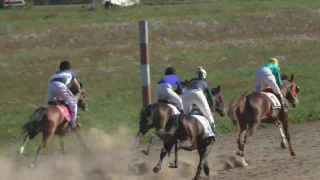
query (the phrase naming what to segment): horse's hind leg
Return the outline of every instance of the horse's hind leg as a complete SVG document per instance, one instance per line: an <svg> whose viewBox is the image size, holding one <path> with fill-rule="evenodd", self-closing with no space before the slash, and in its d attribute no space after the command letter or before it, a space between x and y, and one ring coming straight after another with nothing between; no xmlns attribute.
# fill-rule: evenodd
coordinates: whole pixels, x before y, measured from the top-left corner
<svg viewBox="0 0 320 180"><path fill-rule="evenodd" d="M176 144L173 142L167 142L161 150L160 157L160 159L156 166L153 168L153 172L156 173L158 173L161 169L161 165L164 158L167 154L167 153L171 151L172 147Z"/></svg>
<svg viewBox="0 0 320 180"><path fill-rule="evenodd" d="M194 179L194 180L198 180L200 179L200 175L202 170L202 167L204 167L204 171L207 176L209 175L209 167L208 167L206 159L211 150L212 146L214 141L212 139L212 142L207 146L203 148L199 149L198 148L198 153L200 158L197 170L196 175Z"/></svg>
<svg viewBox="0 0 320 180"><path fill-rule="evenodd" d="M44 134L43 136L43 140L39 147L38 146L37 152L35 158L33 162L33 163L29 166L33 168L35 165L37 160L40 153L41 151L42 153L47 146L49 142L53 135L53 133L50 133L50 134L46 136Z"/></svg>
<svg viewBox="0 0 320 180"><path fill-rule="evenodd" d="M29 139L29 134L27 134L24 140L24 142L20 149L20 153L21 155L24 151L26 145Z"/></svg>
<svg viewBox="0 0 320 180"><path fill-rule="evenodd" d="M242 162L244 166L248 166L249 165L245 162L244 155L245 139L247 132L247 130L241 130L240 135L239 133L238 144L239 151L236 151L236 154L241 157Z"/></svg>
<svg viewBox="0 0 320 180"><path fill-rule="evenodd" d="M146 155L149 155L150 147L152 143L154 138L155 138L155 133L151 138L148 145L147 150L145 149L141 149L141 152Z"/></svg>
<svg viewBox="0 0 320 180"><path fill-rule="evenodd" d="M289 133L288 128L288 115L286 112L284 115L284 119L285 119L283 123L282 121L283 125L284 132L288 142L289 148L291 155L292 156L296 156L296 154L293 149L291 142Z"/></svg>

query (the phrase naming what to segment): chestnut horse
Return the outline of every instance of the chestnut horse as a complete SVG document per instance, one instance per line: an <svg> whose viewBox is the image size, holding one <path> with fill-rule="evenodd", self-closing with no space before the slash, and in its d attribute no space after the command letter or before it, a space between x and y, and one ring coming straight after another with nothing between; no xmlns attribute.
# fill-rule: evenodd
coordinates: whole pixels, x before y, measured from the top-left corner
<svg viewBox="0 0 320 180"><path fill-rule="evenodd" d="M279 123L283 126L284 134L283 134L281 126L280 127L281 134L286 137L289 145L289 149L292 156L296 156L296 155L291 144L290 136L288 130L288 122L289 120L288 113L284 112L283 105L280 110L278 109L272 109L271 104L268 98L265 94L258 92L253 92L243 95L240 99L231 101L229 108L228 114L229 116L237 126L239 132L238 145L239 151L236 151L236 154L242 158L242 162L244 166L248 165L244 159L244 148L246 141L248 132L250 137L251 136L260 123L266 123L277 124ZM283 85L281 89L282 95L291 103L294 108L296 107L296 98L293 96L292 91L294 82L293 81L294 77L292 73L290 80L283 80Z"/></svg>
<svg viewBox="0 0 320 180"><path fill-rule="evenodd" d="M166 100L160 100L157 102L149 105L145 108L141 110L140 115L140 124L139 131L137 135L138 137L138 142L141 137L141 136L146 134L150 129L155 128L156 132L161 130L162 132L165 128L166 123L171 116L175 115L174 112L168 104L168 103L175 104ZM219 113L220 117L225 115L224 108L224 101L223 97L221 93L221 88L219 84L216 88L212 88L212 93L214 97L214 104L211 108L212 111ZM150 151L150 146L152 142L155 137L155 133L150 140L147 149L140 149L143 154L148 155ZM185 84L182 85L185 86Z"/></svg>
<svg viewBox="0 0 320 180"><path fill-rule="evenodd" d="M185 114L178 114L180 115L175 115L170 118L167 123L164 131L159 131L155 133L162 139L164 144L160 154L160 159L156 166L153 169L154 173L158 173L161 169L161 165L164 157L170 152L175 144L175 159L174 163L171 163L167 166L170 168L178 168L178 150L183 149L189 151L197 150L200 158L196 174L194 178L196 180L200 178L202 168L204 168L204 173L208 176L210 170L208 166L206 158L210 151L214 142L214 136L208 137L206 135L205 128L200 121L193 116ZM187 146L179 145L177 141L185 141L190 140L191 145Z"/></svg>
<svg viewBox="0 0 320 180"><path fill-rule="evenodd" d="M66 133L70 130L69 124L60 110L56 105L60 104L61 106L66 104L62 101L51 101L47 106L37 108L31 116L29 120L23 126L24 130L27 134L24 140L24 142L20 150L20 154L22 154L26 145L28 141L34 139L37 134L42 133L43 135L43 139L37 151L36 156L33 162L30 166L33 167L35 166L37 159L39 155L47 146L53 135L59 135L61 148L62 148L62 153L65 153L64 144L64 137ZM78 93L78 92L74 86L69 89L73 94L77 100L77 104L81 109L85 111L87 107L87 103L85 94L85 90L82 87L82 83L80 83L81 87L82 93ZM79 117L78 115L76 121L78 125L74 130L80 142L85 149L90 152L84 143L84 142L80 133L80 128Z"/></svg>

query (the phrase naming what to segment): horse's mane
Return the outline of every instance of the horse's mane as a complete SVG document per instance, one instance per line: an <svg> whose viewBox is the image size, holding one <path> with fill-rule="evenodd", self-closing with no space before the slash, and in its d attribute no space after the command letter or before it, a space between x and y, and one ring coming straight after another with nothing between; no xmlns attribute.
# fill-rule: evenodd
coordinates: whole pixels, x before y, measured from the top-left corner
<svg viewBox="0 0 320 180"><path fill-rule="evenodd" d="M72 84L72 86L68 89L73 93L71 94L76 95L78 93L78 89ZM82 82L79 82L81 88L83 88L83 86Z"/></svg>
<svg viewBox="0 0 320 180"><path fill-rule="evenodd" d="M285 74L281 74L281 80L289 80L289 77Z"/></svg>

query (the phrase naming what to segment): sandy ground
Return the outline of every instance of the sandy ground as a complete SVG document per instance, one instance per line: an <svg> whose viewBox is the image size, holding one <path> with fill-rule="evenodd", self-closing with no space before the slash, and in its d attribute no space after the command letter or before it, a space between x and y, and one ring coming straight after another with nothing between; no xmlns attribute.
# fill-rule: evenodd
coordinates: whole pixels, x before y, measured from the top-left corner
<svg viewBox="0 0 320 180"><path fill-rule="evenodd" d="M97 129L91 129L89 133L85 135L94 155L90 156L86 154L76 141L67 143L66 150L70 153L63 155L58 151L52 154L40 156L39 162L36 167L32 169L27 166L32 162L32 157L19 156L4 158L0 159L0 179L3 180L32 180L53 180L57 179L64 180L117 180L128 179L133 180L192 179L195 174L196 168L198 161L198 156L196 151L193 152L179 151L179 169L170 169L166 166L169 158L165 158L161 171L157 174L153 173L152 168L158 163L160 150L162 144L159 140L153 147L149 156L143 155L140 151L140 147L146 147L146 144L142 144L138 148L134 148L131 142L135 139L127 133L126 128L121 128L116 135L110 135L103 133ZM320 179L320 142L319 138L320 132L320 122L314 122L297 125L290 125L290 130L293 146L298 156L296 157L291 157L288 149L282 149L280 146L280 134L278 128L274 127L266 129L258 129L254 135L247 144L245 153L248 167L242 167L240 160L234 153L237 148L236 140L238 135L234 133L224 135L220 140L215 143L211 153L209 155L210 176L206 177L202 172L203 179L231 180L235 179L240 180L254 180L258 179L271 180L295 180Z"/></svg>

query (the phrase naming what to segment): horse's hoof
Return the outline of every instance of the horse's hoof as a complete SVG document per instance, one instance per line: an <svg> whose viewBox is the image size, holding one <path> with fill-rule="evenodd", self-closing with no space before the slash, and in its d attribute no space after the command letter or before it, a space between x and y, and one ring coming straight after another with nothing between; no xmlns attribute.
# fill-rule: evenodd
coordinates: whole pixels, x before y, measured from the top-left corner
<svg viewBox="0 0 320 180"><path fill-rule="evenodd" d="M291 152L291 156L297 156L295 152Z"/></svg>
<svg viewBox="0 0 320 180"><path fill-rule="evenodd" d="M156 173L158 173L160 170L160 168L156 166L156 167L153 168L153 172Z"/></svg>
<svg viewBox="0 0 320 180"><path fill-rule="evenodd" d="M206 176L209 176L210 172L210 170L208 166L204 166L204 174L205 172Z"/></svg>
<svg viewBox="0 0 320 180"><path fill-rule="evenodd" d="M168 166L170 168L178 168L178 166L174 163L169 163Z"/></svg>
<svg viewBox="0 0 320 180"><path fill-rule="evenodd" d="M36 166L34 164L30 164L29 166L30 168L34 168Z"/></svg>
<svg viewBox="0 0 320 180"><path fill-rule="evenodd" d="M24 147L21 147L19 151L20 154L23 154L24 150Z"/></svg>
<svg viewBox="0 0 320 180"><path fill-rule="evenodd" d="M147 150L143 149L141 149L141 152L146 155L147 155L148 157L149 153Z"/></svg>
<svg viewBox="0 0 320 180"><path fill-rule="evenodd" d="M199 180L200 178L198 176L193 179L194 180Z"/></svg>
<svg viewBox="0 0 320 180"><path fill-rule="evenodd" d="M286 147L286 143L282 142L281 143L281 148L285 149Z"/></svg>

